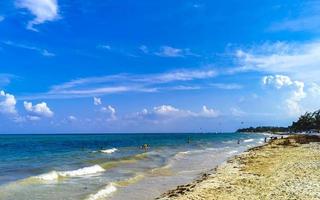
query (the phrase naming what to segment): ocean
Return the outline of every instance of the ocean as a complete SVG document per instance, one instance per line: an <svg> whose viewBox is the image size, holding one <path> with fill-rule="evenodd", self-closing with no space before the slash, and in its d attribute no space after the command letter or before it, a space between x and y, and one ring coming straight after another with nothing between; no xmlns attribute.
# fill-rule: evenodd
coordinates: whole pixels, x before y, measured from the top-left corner
<svg viewBox="0 0 320 200"><path fill-rule="evenodd" d="M75 200L126 199L135 200L153 199L169 189L173 189L177 185L188 183L198 177L201 173L211 169L225 161L229 158L263 142L265 135L261 134L227 133L163 133L155 134L93 134L17 135L0 135L0 200ZM150 147L146 151L140 147L147 143Z"/></svg>

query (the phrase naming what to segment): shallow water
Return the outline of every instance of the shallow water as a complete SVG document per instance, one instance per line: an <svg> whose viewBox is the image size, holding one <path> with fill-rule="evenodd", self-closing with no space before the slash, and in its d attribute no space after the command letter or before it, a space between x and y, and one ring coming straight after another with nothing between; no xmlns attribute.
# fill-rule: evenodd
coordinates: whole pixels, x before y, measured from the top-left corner
<svg viewBox="0 0 320 200"><path fill-rule="evenodd" d="M0 135L0 199L11 200L29 200L39 199L43 200L58 199L87 199L91 200L100 199L149 199L157 196L176 185L187 183L194 179L202 172L213 168L228 158L249 148L262 143L265 136L258 134L223 133L217 134L110 134L62 135ZM146 153L138 147L144 144L149 144L151 148ZM240 144L236 144L239 138L241 140Z"/></svg>

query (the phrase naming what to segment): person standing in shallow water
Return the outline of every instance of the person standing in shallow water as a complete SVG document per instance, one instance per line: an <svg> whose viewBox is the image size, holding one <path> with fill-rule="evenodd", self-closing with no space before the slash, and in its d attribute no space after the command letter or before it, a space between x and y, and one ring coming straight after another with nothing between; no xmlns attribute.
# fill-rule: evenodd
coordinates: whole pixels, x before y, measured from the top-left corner
<svg viewBox="0 0 320 200"><path fill-rule="evenodd" d="M240 144L240 139L238 139L237 144Z"/></svg>
<svg viewBox="0 0 320 200"><path fill-rule="evenodd" d="M146 152L150 146L147 144L143 144L140 148L144 150Z"/></svg>

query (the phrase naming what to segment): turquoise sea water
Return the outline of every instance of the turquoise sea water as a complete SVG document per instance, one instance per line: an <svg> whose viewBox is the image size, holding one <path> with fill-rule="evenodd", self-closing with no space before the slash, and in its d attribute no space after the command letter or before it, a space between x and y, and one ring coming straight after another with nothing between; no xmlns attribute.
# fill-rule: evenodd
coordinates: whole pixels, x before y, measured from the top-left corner
<svg viewBox="0 0 320 200"><path fill-rule="evenodd" d="M88 199L92 200L99 199L150 199L177 185L191 181L201 172L211 169L231 156L241 152L253 146L263 143L264 135L257 134L224 133L212 134L195 133L191 134L81 134L51 135L0 135L0 199L11 200L44 199ZM139 148L142 144L150 144L150 149L146 152ZM241 144L236 144L239 139Z"/></svg>

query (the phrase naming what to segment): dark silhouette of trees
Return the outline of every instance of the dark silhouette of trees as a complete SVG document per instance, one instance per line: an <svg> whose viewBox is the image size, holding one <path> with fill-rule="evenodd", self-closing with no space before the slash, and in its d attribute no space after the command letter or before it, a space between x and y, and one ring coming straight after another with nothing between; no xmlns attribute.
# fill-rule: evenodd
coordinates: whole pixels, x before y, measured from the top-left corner
<svg viewBox="0 0 320 200"><path fill-rule="evenodd" d="M279 132L320 132L320 110L318 110L314 112L307 112L303 115L299 117L299 119L295 122L293 122L291 126L287 127L283 127L263 126L246 128L238 129L237 132L270 132L274 133Z"/></svg>
<svg viewBox="0 0 320 200"><path fill-rule="evenodd" d="M294 121L290 127L289 125L289 129L294 132L310 131L319 132L320 130L320 110L318 110L312 113L308 112L301 116L299 118L295 123Z"/></svg>
<svg viewBox="0 0 320 200"><path fill-rule="evenodd" d="M288 128L286 127L280 127L264 126L261 126L257 127L253 127L238 129L237 132L270 132L274 133L279 132L288 132Z"/></svg>

